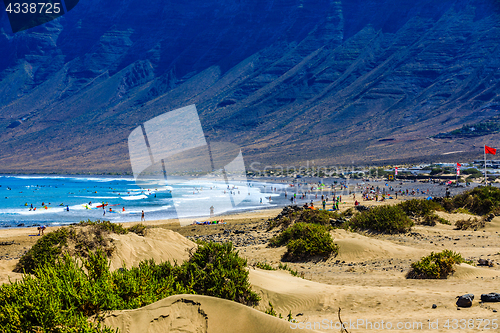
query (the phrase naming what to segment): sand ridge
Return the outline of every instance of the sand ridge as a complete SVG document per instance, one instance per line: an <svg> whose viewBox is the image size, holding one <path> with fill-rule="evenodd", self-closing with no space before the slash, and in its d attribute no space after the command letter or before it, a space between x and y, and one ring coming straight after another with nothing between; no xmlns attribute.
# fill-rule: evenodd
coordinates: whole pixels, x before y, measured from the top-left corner
<svg viewBox="0 0 500 333"><path fill-rule="evenodd" d="M124 235L112 234L110 236L113 241L115 248L110 259L110 267L112 271L122 267L124 263L126 267L138 266L139 263L144 260L154 259L156 263L167 261L172 263L176 262L180 264L189 258L189 250L196 248L196 244L183 236L173 231L159 228L148 229L145 236L140 236L134 233L129 233Z"/></svg>
<svg viewBox="0 0 500 333"><path fill-rule="evenodd" d="M104 322L105 326L117 327L122 333L134 333L138 332L145 333L167 332L176 333L186 332L201 333L233 333L237 332L248 333L278 333L293 332L288 321L271 316L250 307L228 300L199 295L175 295L139 309L131 310L113 311L105 316ZM304 332L315 332L310 330L300 330Z"/></svg>
<svg viewBox="0 0 500 333"><path fill-rule="evenodd" d="M459 252L469 259L487 258L500 263L500 218L496 218L480 230L455 231L452 225L415 226L410 233L398 235L361 234L342 230L332 230L333 239L340 247L339 255L326 260L285 263L306 278L293 277L286 271L268 271L252 268L256 262L265 262L276 268L286 248L271 248L266 245L243 241L237 248L241 256L247 258L249 265L249 277L252 288L263 298L255 309L236 303L211 297L195 295L176 295L140 309L113 312L107 316L106 323L115 327L120 327L122 332L289 332L292 326L285 320L266 315L263 311L269 308L269 301L284 318L290 312L295 319L303 324L328 320L336 323L338 309L342 308L342 320L350 322L362 319L368 321L419 322L427 328L429 321L439 320L441 324L438 330L419 329L403 330L410 332L451 332L443 327L445 320L455 318L478 318L491 319L498 318L499 303L481 304L477 301L482 293L499 292L500 267L476 267L465 264L457 265L455 274L446 280L409 280L404 277L412 262L434 251L449 249ZM157 262L175 260L179 263L188 258L188 250L196 244L175 231L158 228L161 223L156 222L156 228L148 229L146 237L130 234L112 236L116 247L111 268L116 269L124 262L128 268L143 260L153 258ZM249 212L233 218L226 226L189 226L175 230L190 235L201 230L218 242L237 237L250 239L265 232L265 227L261 228L265 214L248 222L253 215ZM472 307L458 311L455 305L456 296L472 292L476 297ZM2 276L11 275L11 270L16 260L0 260ZM9 231L6 238L21 242L20 249L27 230ZM340 331L318 326L317 331L325 332ZM373 330L362 328L354 331L369 332ZM482 330L472 329L462 332L477 332ZM449 219L463 218L450 214ZM15 232L21 233L16 239ZM238 229L245 233L235 233ZM233 231L225 234L226 229Z"/></svg>

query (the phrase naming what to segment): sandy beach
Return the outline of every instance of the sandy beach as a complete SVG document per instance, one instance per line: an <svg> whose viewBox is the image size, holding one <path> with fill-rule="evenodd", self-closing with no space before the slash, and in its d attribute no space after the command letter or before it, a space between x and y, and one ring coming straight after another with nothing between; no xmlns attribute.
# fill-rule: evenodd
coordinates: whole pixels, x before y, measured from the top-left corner
<svg viewBox="0 0 500 333"><path fill-rule="evenodd" d="M173 260L180 262L187 259L189 249L195 246L194 240L199 239L221 242L232 241L241 255L248 260L251 287L261 298L259 305L253 308L236 303L204 296L184 295L173 296L140 309L114 312L108 315L105 323L120 328L122 332L147 332L155 332L168 327L170 332L290 332L307 328L320 332L340 332L337 313L341 307L341 317L349 332L365 332L387 330L414 332L462 332L492 331L492 320L499 318L500 303L479 303L481 294L500 291L500 266L484 267L461 264L450 278L442 280L409 280L404 277L412 263L431 253L447 249L461 253L463 257L476 263L481 258L500 263L500 217L495 217L484 229L463 231L454 229L453 222L471 216L464 214L437 213L442 217L450 221L452 225L414 226L409 233L393 235L355 233L340 229L331 230L335 243L339 245L339 254L326 260L286 264L303 277L295 277L283 270L269 271L255 268L256 263L267 263L276 269L286 248L268 248L267 241L277 232L267 232L266 220L276 216L282 209L268 209L221 216L226 224L181 226L174 220L147 221L143 223L151 227L144 238L134 234L114 235L116 249L111 260L111 269L118 269L123 262L129 267L145 259L153 258L157 261ZM36 229L0 229L0 242L5 245L0 246L0 283L21 278L22 274L11 272L20 256L38 240ZM456 308L456 297L468 293L476 295L472 308ZM263 311L269 308L269 302L283 318L291 312L296 324L267 315ZM452 330L453 319L475 322L474 328ZM354 201L351 197L343 199L342 210L353 207ZM370 201L361 203L367 206L385 204L380 202ZM484 319L483 326L478 327L479 319ZM56 227L50 227L45 232L51 232Z"/></svg>

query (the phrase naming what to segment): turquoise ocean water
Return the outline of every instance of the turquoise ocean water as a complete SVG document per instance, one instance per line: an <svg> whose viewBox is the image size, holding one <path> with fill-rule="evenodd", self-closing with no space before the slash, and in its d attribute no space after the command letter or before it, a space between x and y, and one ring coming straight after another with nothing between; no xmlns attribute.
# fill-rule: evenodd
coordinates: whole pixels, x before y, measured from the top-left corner
<svg viewBox="0 0 500 333"><path fill-rule="evenodd" d="M174 199L168 191L157 191L153 188L148 190L142 189L137 186L133 178L89 177L69 176L21 176L5 175L0 177L0 228L29 227L41 225L61 225L74 223L89 219L93 220L102 219L118 222L139 221L141 217L141 211L145 210L146 220L177 218L176 205L192 205L194 211L195 206L207 202L217 207L217 202L226 195L227 189L216 184L206 184L196 187L185 187L179 186L169 189L178 193ZM289 202L278 192L265 193L272 187L267 183L252 182L247 198L237 206L234 210L250 210L284 205ZM267 200L268 196L272 196L272 201ZM96 206L104 204L104 209ZM283 184L274 186L283 187ZM193 220L197 218L194 213Z"/></svg>

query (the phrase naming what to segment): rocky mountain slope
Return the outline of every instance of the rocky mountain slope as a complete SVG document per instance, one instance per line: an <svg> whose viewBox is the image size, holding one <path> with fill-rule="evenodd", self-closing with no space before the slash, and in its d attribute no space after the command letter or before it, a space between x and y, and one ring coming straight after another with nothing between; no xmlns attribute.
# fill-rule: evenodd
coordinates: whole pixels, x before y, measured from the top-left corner
<svg viewBox="0 0 500 333"><path fill-rule="evenodd" d="M58 171L69 172L130 171L127 142L130 132L145 121L175 108L196 103L208 141L228 141L242 146L246 162L298 164L314 160L317 164L381 163L387 161L453 159L480 156L483 142L494 147L500 137L496 132L480 136L453 138L435 135L497 118L500 107L500 2L495 0L347 0L205 1L153 0L147 3L136 0L118 1L86 0L58 20L13 35L3 8L0 17L0 172Z"/></svg>

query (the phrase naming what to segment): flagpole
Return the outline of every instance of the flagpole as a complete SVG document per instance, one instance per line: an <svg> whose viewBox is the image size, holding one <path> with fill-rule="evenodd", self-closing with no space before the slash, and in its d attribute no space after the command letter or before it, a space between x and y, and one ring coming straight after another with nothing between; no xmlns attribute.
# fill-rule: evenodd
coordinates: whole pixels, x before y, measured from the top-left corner
<svg viewBox="0 0 500 333"><path fill-rule="evenodd" d="M484 145L484 168L485 182L485 186L487 186L487 176L486 171L487 173L486 168L486 145Z"/></svg>

